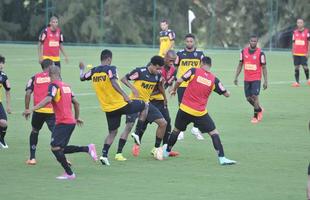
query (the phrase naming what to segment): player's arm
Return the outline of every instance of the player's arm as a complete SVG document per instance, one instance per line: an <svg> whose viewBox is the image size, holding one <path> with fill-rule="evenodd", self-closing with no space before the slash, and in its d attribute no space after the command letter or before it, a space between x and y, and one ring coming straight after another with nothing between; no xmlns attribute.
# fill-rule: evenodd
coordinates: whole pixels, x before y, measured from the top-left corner
<svg viewBox="0 0 310 200"><path fill-rule="evenodd" d="M266 57L264 53L262 52L260 56L260 60L262 67L264 81L263 86L264 91L266 88L267 90L268 84L268 79L267 72L266 61Z"/></svg>
<svg viewBox="0 0 310 200"><path fill-rule="evenodd" d="M308 44L308 52L307 57L309 57L310 55L310 33L309 31L307 36Z"/></svg>
<svg viewBox="0 0 310 200"><path fill-rule="evenodd" d="M80 73L80 80L83 81L87 80L91 80L93 74L93 70L89 70L88 72L84 72L85 68L85 66L83 62L81 62L79 63Z"/></svg>
<svg viewBox="0 0 310 200"><path fill-rule="evenodd" d="M170 42L169 50L174 48L175 42L175 34L172 30L168 35Z"/></svg>
<svg viewBox="0 0 310 200"><path fill-rule="evenodd" d="M243 62L243 51L241 51L240 56L239 64L238 64L235 75L234 82L235 85L238 85L238 78L242 70Z"/></svg>
<svg viewBox="0 0 310 200"><path fill-rule="evenodd" d="M158 88L159 92L163 95L164 99L164 104L167 105L167 98L165 92L164 83L162 78L161 80L158 84Z"/></svg>
<svg viewBox="0 0 310 200"><path fill-rule="evenodd" d="M195 68L192 68L188 70L182 77L177 79L173 88L170 92L171 95L175 95L177 90L183 81L189 81L191 79L192 75L196 74L195 73L196 68L195 70Z"/></svg>
<svg viewBox="0 0 310 200"><path fill-rule="evenodd" d="M31 96L32 92L33 94L34 83L33 85L34 81L34 77L32 77L28 82L26 87L25 100L24 99L25 103L25 110L28 110L30 106ZM25 115L25 118L28 119L30 115Z"/></svg>
<svg viewBox="0 0 310 200"><path fill-rule="evenodd" d="M63 35L64 34L60 33L60 46L59 47L61 52L64 56L65 58L65 62L68 63L68 57L65 51L63 43L64 39L63 40Z"/></svg>
<svg viewBox="0 0 310 200"><path fill-rule="evenodd" d="M112 86L118 93L122 95L122 96L126 102L131 102L131 101L129 97L126 93L120 86L118 82L118 77L116 67L112 66L114 67L111 67L108 71L108 75L110 79Z"/></svg>
<svg viewBox="0 0 310 200"><path fill-rule="evenodd" d="M74 109L75 117L77 124L77 125L82 126L83 124L83 120L80 119L80 107L79 103L73 94L72 95L72 102Z"/></svg>
<svg viewBox="0 0 310 200"><path fill-rule="evenodd" d="M129 82L131 81L139 79L139 73L138 69L136 69L132 71L124 76L121 80L121 82L127 86L129 88L130 88L136 98L140 97L139 96L139 94L138 90Z"/></svg>
<svg viewBox="0 0 310 200"><path fill-rule="evenodd" d="M6 79L3 85L5 89L6 101L6 107L7 105L6 109L8 114L11 114L11 98L10 91L11 89L10 84L8 79L6 77Z"/></svg>
<svg viewBox="0 0 310 200"><path fill-rule="evenodd" d="M214 90L217 94L222 95L226 97L229 97L230 96L230 92L227 90L225 88L221 82L218 78L215 78L215 82L213 92Z"/></svg>
<svg viewBox="0 0 310 200"><path fill-rule="evenodd" d="M43 44L46 38L47 34L46 29L44 29L41 33L39 37L38 48L38 53L39 63L41 63L43 59Z"/></svg>

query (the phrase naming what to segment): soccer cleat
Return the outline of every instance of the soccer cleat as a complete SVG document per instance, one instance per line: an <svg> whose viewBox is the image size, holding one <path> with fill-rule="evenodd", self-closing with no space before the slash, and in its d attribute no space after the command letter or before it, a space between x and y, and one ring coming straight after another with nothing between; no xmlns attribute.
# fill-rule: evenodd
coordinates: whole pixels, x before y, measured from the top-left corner
<svg viewBox="0 0 310 200"><path fill-rule="evenodd" d="M125 161L128 159L124 157L123 157L122 153L117 153L115 156L115 160L120 161Z"/></svg>
<svg viewBox="0 0 310 200"><path fill-rule="evenodd" d="M8 147L9 146L5 143L4 138L1 142L0 140L0 148L7 149Z"/></svg>
<svg viewBox="0 0 310 200"><path fill-rule="evenodd" d="M298 82L294 82L292 85L292 87L300 87L300 84Z"/></svg>
<svg viewBox="0 0 310 200"><path fill-rule="evenodd" d="M89 150L88 153L92 158L94 161L98 161L98 159L95 146L94 144L89 144L88 146Z"/></svg>
<svg viewBox="0 0 310 200"><path fill-rule="evenodd" d="M261 121L263 118L264 108L261 107L261 112L259 112L257 117L258 121Z"/></svg>
<svg viewBox="0 0 310 200"><path fill-rule="evenodd" d="M260 121L255 117L254 116L251 120L251 121L252 124L256 124Z"/></svg>
<svg viewBox="0 0 310 200"><path fill-rule="evenodd" d="M170 151L169 153L167 150L167 144L164 144L162 148L163 156L163 158L168 158L169 156Z"/></svg>
<svg viewBox="0 0 310 200"><path fill-rule="evenodd" d="M134 144L132 148L132 155L136 157L138 157L140 153L140 146L136 144Z"/></svg>
<svg viewBox="0 0 310 200"><path fill-rule="evenodd" d="M110 164L108 158L106 157L101 156L100 159L100 160L102 164L103 165L110 166Z"/></svg>
<svg viewBox="0 0 310 200"><path fill-rule="evenodd" d="M184 132L182 132L184 131L180 132L178 136L178 140L184 140Z"/></svg>
<svg viewBox="0 0 310 200"><path fill-rule="evenodd" d="M156 147L154 154L154 158L157 160L163 160L164 159L163 152L163 148L159 147L157 149Z"/></svg>
<svg viewBox="0 0 310 200"><path fill-rule="evenodd" d="M307 80L307 85L309 85L310 87L310 79Z"/></svg>
<svg viewBox="0 0 310 200"><path fill-rule="evenodd" d="M194 127L191 129L191 133L195 136L197 140L204 140L204 138L198 128Z"/></svg>
<svg viewBox="0 0 310 200"><path fill-rule="evenodd" d="M169 153L169 157L176 157L180 155L180 153L176 151L170 151Z"/></svg>
<svg viewBox="0 0 310 200"><path fill-rule="evenodd" d="M36 165L36 159L32 158L34 159L28 159L26 162L27 165Z"/></svg>
<svg viewBox="0 0 310 200"><path fill-rule="evenodd" d="M154 157L156 150L156 148L154 146L151 151L151 155L153 155Z"/></svg>
<svg viewBox="0 0 310 200"><path fill-rule="evenodd" d="M132 133L131 134L132 139L133 138L135 143L138 145L140 145L141 144L139 135L135 134L135 132L134 132Z"/></svg>
<svg viewBox="0 0 310 200"><path fill-rule="evenodd" d="M63 175L56 177L56 179L61 180L72 180L76 178L76 175L74 173L71 175L69 175L65 172Z"/></svg>
<svg viewBox="0 0 310 200"><path fill-rule="evenodd" d="M233 165L237 163L236 161L228 159L225 157L219 157L219 161L220 165Z"/></svg>

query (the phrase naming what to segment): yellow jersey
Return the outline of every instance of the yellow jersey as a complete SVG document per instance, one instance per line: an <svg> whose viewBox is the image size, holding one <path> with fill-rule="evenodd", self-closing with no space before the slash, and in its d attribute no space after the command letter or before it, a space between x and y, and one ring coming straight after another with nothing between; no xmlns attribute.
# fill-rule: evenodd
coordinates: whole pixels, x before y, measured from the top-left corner
<svg viewBox="0 0 310 200"><path fill-rule="evenodd" d="M159 52L159 56L164 57L167 51L171 49L171 45L175 38L175 34L172 30L168 29L167 31L161 31L159 34L160 45Z"/></svg>

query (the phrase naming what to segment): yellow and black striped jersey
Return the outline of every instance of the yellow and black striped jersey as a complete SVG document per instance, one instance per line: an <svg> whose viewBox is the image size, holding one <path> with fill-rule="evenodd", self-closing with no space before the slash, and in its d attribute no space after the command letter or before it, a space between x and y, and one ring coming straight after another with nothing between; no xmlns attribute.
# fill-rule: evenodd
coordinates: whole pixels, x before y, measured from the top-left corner
<svg viewBox="0 0 310 200"><path fill-rule="evenodd" d="M175 33L172 30L168 29L167 31L160 31L159 35L160 43L159 56L164 57L167 51L170 50L171 44L173 40L174 42L175 37Z"/></svg>

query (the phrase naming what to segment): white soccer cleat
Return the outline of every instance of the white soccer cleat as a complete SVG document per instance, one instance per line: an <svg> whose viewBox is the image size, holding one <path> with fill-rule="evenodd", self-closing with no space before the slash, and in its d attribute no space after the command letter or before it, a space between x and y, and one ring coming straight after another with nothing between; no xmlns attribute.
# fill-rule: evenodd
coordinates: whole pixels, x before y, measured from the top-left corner
<svg viewBox="0 0 310 200"><path fill-rule="evenodd" d="M140 145L141 144L139 135L138 135L134 132L130 134L132 135L131 136L134 140L134 142L138 145Z"/></svg>
<svg viewBox="0 0 310 200"><path fill-rule="evenodd" d="M100 159L100 163L101 161L102 165L110 166L110 164L108 158L106 157L101 156Z"/></svg>
<svg viewBox="0 0 310 200"><path fill-rule="evenodd" d="M228 159L225 157L219 157L219 161L220 165L233 165L237 163L236 161Z"/></svg>
<svg viewBox="0 0 310 200"><path fill-rule="evenodd" d="M76 177L77 176L73 173L72 175L68 175L65 171L65 173L57 177L56 178L56 179L61 180L74 180Z"/></svg>
<svg viewBox="0 0 310 200"><path fill-rule="evenodd" d="M194 135L195 136L197 140L204 140L204 138L201 133L199 129L195 127L194 126L191 130L192 135Z"/></svg>
<svg viewBox="0 0 310 200"><path fill-rule="evenodd" d="M0 142L0 149L3 148L4 149L8 149L8 145L4 142Z"/></svg>
<svg viewBox="0 0 310 200"><path fill-rule="evenodd" d="M184 140L184 133L185 132L181 131L178 136L178 140Z"/></svg>
<svg viewBox="0 0 310 200"><path fill-rule="evenodd" d="M159 147L160 148L156 148L154 152L154 158L157 160L163 160L163 148Z"/></svg>

